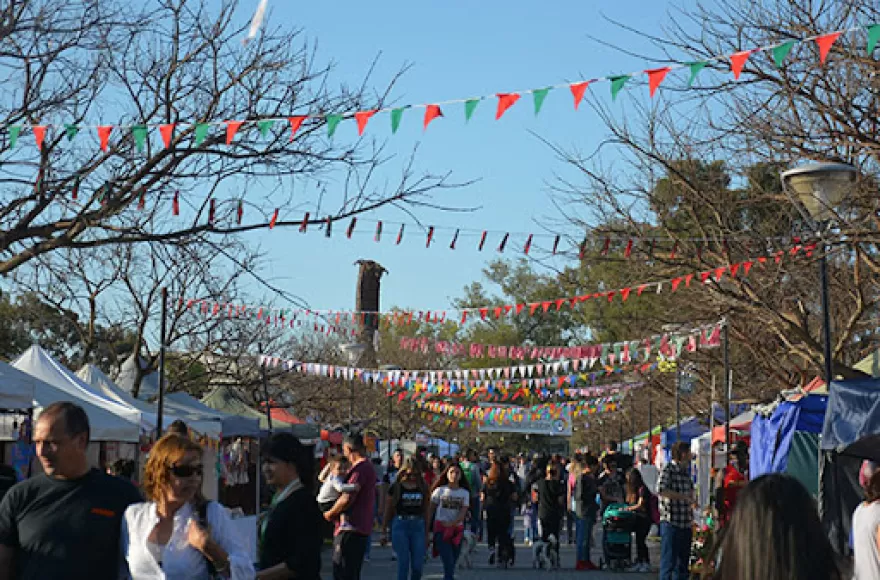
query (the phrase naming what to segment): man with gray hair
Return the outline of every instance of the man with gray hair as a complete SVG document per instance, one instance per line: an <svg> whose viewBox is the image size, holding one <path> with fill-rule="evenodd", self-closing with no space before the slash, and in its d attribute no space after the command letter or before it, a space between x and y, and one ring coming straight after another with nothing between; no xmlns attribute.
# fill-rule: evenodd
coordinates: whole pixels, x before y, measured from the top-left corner
<svg viewBox="0 0 880 580"><path fill-rule="evenodd" d="M131 483L90 467L87 456L90 429L88 417L82 408L70 402L56 402L45 408L36 423L33 436L36 454L45 472L13 486L0 503L0 580L33 580L51 578L94 580L117 580L120 570L120 532L122 515L127 507L142 500L138 491Z"/></svg>

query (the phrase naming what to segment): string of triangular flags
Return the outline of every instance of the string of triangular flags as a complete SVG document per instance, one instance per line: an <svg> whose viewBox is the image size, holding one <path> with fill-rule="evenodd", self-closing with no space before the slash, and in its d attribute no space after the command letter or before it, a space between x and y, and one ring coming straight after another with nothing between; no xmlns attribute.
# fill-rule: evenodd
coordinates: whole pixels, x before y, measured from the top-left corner
<svg viewBox="0 0 880 580"><path fill-rule="evenodd" d="M463 421L468 425L475 423L516 423L555 420L568 415L573 418L581 416L614 411L618 409L624 397L618 395L586 401L555 403L550 403L529 407L478 405L469 406L439 401L415 401L415 408L436 415L443 415Z"/></svg>
<svg viewBox="0 0 880 580"><path fill-rule="evenodd" d="M788 251L780 250L768 256L761 256L699 272L684 274L658 281L640 283L616 289L529 303L521 303L450 310L397 310L377 312L349 310L326 310L295 308L274 308L194 298L180 299L179 307L213 317L221 316L231 319L254 319L276 327L307 330L311 327L317 332L332 332L349 333L354 332L349 325L365 324L368 317L378 316L380 323L386 326L408 326L414 323L442 324L457 321L462 325L473 321L524 315L531 317L566 308L575 309L578 305L593 300L602 300L627 302L630 298L652 293L659 294L668 288L672 293L684 288L691 288L695 279L703 286L713 281L720 283L726 275L731 278L746 278L755 266L764 267L768 264L779 263L786 257L812 257L818 243L812 242L793 246Z"/></svg>
<svg viewBox="0 0 880 580"><path fill-rule="evenodd" d="M130 136L139 151L143 151L151 132L157 128L165 148L171 148L182 139L176 132L181 128L186 136L192 135L193 144L197 147L203 144L214 128L222 127L227 145L232 145L243 126L257 129L262 138L267 138L278 122L289 123L290 139L294 139L302 126L307 123L326 123L328 137L332 137L343 120L354 119L358 134L362 136L371 118L380 113L390 113L391 132L396 134L406 110L424 109L422 123L425 130L434 119L444 116L442 106L464 104L464 119L469 122L481 101L496 100L495 119L499 119L525 95L532 95L535 115L539 113L548 94L553 90L568 89L573 97L574 107L577 111L588 87L600 83L608 83L613 101L630 79L647 77L649 92L652 99L669 72L684 70L689 72L688 86L692 85L701 71L711 62L727 62L735 79L739 79L745 65L751 55L769 52L776 66L780 66L797 45L815 44L818 49L820 65L825 65L831 48L842 34L861 32L866 34L867 53L871 56L880 37L880 24L858 26L799 39L791 39L733 53L718 55L702 60L641 70L625 74L611 75L531 89L440 101L428 104L416 104L356 111L343 111L326 114L306 114L281 117L235 120L202 121L191 123L84 124L13 124L5 127L10 148L14 148L23 130L28 130L33 134L36 144L41 150L49 130L62 132L70 142L84 129L95 129L101 151L107 151L113 131Z"/></svg>
<svg viewBox="0 0 880 580"><path fill-rule="evenodd" d="M459 357L521 360L586 359L595 358L602 362L608 360L612 365L615 360L628 359L630 351L645 350L645 359L650 356L651 348L656 351L661 351L673 337L687 337L703 346L717 346L723 321L708 325L704 325L681 331L652 336L636 340L574 346L544 346L530 345L524 346L490 345L479 343L459 343L448 341L437 341L424 337L403 337L400 341L400 349L412 352L433 353ZM709 338L703 338L704 333Z"/></svg>
<svg viewBox="0 0 880 580"><path fill-rule="evenodd" d="M477 386L466 389L456 389L449 383L435 385L429 383L417 382L412 388L396 389L389 387L386 392L386 396L395 396L399 403L407 399L414 400L418 399L427 400L441 398L446 399L453 398L497 402L524 400L528 398L537 398L543 400L553 398L557 400L570 399L582 400L588 398L626 393L635 388L641 387L644 383L615 383L601 386L581 387L565 387L565 382L569 381L573 385L577 382L585 381L588 377L583 375L523 381L490 381L491 386ZM533 383L547 385L543 387L534 387ZM556 386L550 385L554 381L558 382Z"/></svg>

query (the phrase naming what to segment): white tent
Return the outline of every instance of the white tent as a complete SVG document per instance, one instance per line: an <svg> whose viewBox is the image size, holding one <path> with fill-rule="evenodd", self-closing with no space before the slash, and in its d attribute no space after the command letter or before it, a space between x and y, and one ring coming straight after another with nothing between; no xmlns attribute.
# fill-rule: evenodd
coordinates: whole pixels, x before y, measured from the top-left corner
<svg viewBox="0 0 880 580"><path fill-rule="evenodd" d="M34 406L34 396L38 379L5 363L0 360L0 408L12 410L21 409L28 409Z"/></svg>
<svg viewBox="0 0 880 580"><path fill-rule="evenodd" d="M229 414L212 408L185 392L176 392L164 396L165 405L174 413L194 417L211 418L222 425L222 433L224 437L242 436L247 437L260 437L260 423L259 419Z"/></svg>
<svg viewBox="0 0 880 580"><path fill-rule="evenodd" d="M89 417L92 441L112 441L139 442L141 413L127 408L94 394L71 372L56 361L42 349L36 345L29 348L12 363L13 367L40 380L35 384L34 405L41 408L58 401L71 401L83 407Z"/></svg>
<svg viewBox="0 0 880 580"><path fill-rule="evenodd" d="M132 354L122 365L118 374L115 378L115 384L123 390L131 394L134 386L137 373L137 369L136 354ZM143 400L152 400L158 396L159 384L158 373L154 372L143 376L137 398ZM142 359L138 358L141 364L143 363Z"/></svg>
<svg viewBox="0 0 880 580"><path fill-rule="evenodd" d="M93 365L89 364L84 366L77 372L77 376L95 392L101 396L112 400L129 408L141 411L146 421L146 429L150 431L155 430L158 419L157 415L158 411L157 405L135 398L119 387L99 369ZM167 428L171 423L178 419L185 421L187 425L197 432L215 439L221 435L221 422L218 418L204 414L200 416L179 414L168 406L166 398L166 405L163 409L163 427Z"/></svg>

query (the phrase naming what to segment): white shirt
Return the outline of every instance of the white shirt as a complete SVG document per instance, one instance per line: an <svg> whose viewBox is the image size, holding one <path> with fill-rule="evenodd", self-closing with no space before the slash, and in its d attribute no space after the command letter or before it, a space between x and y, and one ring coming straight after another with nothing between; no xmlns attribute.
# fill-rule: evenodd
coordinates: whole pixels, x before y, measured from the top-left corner
<svg viewBox="0 0 880 580"><path fill-rule="evenodd" d="M470 506L470 495L467 489L461 488L453 489L447 486L443 486L434 490L432 494L431 501L437 505L436 513L435 517L436 521L448 523L455 521L458 517L462 508Z"/></svg>
<svg viewBox="0 0 880 580"><path fill-rule="evenodd" d="M186 537L189 522L198 518L192 505L186 503L174 515L172 535L162 550L161 565L150 550L147 539L159 521L155 502L144 502L131 505L126 509L122 522L120 540L125 572L121 578L133 580L206 580L210 578L205 555L188 545ZM228 553L231 580L252 580L255 576L255 571L250 557L243 548L248 544L240 539L226 509L216 502L209 502L206 516L212 539Z"/></svg>
<svg viewBox="0 0 880 580"><path fill-rule="evenodd" d="M880 580L880 552L877 547L878 527L880 527L880 502L863 503L855 510L852 523L854 546L854 580Z"/></svg>

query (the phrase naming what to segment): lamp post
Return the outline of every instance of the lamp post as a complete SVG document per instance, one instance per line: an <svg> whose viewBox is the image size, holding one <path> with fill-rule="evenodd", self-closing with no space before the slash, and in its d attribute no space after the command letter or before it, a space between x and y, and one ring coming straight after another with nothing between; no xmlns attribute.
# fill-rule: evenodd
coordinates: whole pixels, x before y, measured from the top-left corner
<svg viewBox="0 0 880 580"><path fill-rule="evenodd" d="M857 176L857 170L852 166L844 163L812 163L788 170L780 174L785 189L794 193L806 209L821 235L835 215L834 211L852 188ZM831 335L827 269L827 248L824 242L819 261L820 273L821 302L823 321L823 340L824 376L826 384L829 388L833 378Z"/></svg>
<svg viewBox="0 0 880 580"><path fill-rule="evenodd" d="M355 368L357 364L367 347L365 344L357 343L342 344L341 349L347 358L351 368ZM350 398L348 428L350 433L353 428L353 421L355 398L355 379L353 376L349 378L350 382Z"/></svg>

